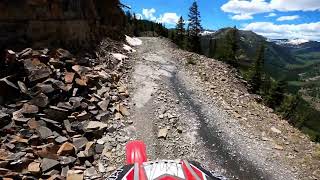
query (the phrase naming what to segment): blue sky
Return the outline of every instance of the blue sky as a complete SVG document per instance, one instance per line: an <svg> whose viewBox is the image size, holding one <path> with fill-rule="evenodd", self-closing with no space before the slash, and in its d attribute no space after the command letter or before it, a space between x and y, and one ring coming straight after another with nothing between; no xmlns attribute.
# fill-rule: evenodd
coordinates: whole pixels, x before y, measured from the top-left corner
<svg viewBox="0 0 320 180"><path fill-rule="evenodd" d="M320 41L320 0L197 0L201 14L202 24L205 29L210 29L215 30L224 27L228 27L237 26L239 29L250 30L270 38L284 38L295 39L295 38ZM187 19L188 9L194 0L121 0L122 3L130 6L132 11L138 14L142 18L165 23L167 27L174 27L178 17L183 16L186 21Z"/></svg>

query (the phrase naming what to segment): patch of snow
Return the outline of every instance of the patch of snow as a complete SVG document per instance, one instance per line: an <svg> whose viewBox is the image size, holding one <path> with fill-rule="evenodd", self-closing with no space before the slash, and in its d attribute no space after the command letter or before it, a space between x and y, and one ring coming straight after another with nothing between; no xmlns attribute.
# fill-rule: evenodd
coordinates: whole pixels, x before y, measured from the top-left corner
<svg viewBox="0 0 320 180"><path fill-rule="evenodd" d="M112 56L120 61L124 60L124 59L128 58L128 57L122 54L118 53L112 53Z"/></svg>
<svg viewBox="0 0 320 180"><path fill-rule="evenodd" d="M293 40L289 40L288 44L297 45L303 44L304 43L309 42L309 40L303 39L291 39Z"/></svg>
<svg viewBox="0 0 320 180"><path fill-rule="evenodd" d="M135 50L131 47L125 44L123 44L123 49L124 49L129 52L136 52L136 50Z"/></svg>
<svg viewBox="0 0 320 180"><path fill-rule="evenodd" d="M267 41L277 43L275 44L282 45L292 45L296 46L304 43L309 42L309 40L303 39L290 39L292 40L286 39L267 39Z"/></svg>
<svg viewBox="0 0 320 180"><path fill-rule="evenodd" d="M138 46L142 44L142 41L140 39L136 38L133 37L133 38L126 35L126 39L127 43L131 46Z"/></svg>
<svg viewBox="0 0 320 180"><path fill-rule="evenodd" d="M200 33L200 35L205 36L205 35L209 35L215 33L214 31L204 31Z"/></svg>

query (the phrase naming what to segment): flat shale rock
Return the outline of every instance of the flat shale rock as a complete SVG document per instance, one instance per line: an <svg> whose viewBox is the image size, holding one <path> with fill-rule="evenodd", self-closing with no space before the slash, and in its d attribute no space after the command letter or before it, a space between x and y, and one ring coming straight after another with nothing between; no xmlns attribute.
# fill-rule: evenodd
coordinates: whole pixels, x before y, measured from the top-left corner
<svg viewBox="0 0 320 180"><path fill-rule="evenodd" d="M16 111L11 114L13 115L12 120L13 120L19 123L24 123L28 122L31 118L25 118L24 115L23 115L21 110L17 111Z"/></svg>
<svg viewBox="0 0 320 180"><path fill-rule="evenodd" d="M103 111L107 111L108 109L108 105L109 107L110 100L104 100L100 102L99 101L98 105Z"/></svg>
<svg viewBox="0 0 320 180"><path fill-rule="evenodd" d="M88 125L86 127L87 130L100 130L104 129L108 127L108 125L99 121L89 121Z"/></svg>
<svg viewBox="0 0 320 180"><path fill-rule="evenodd" d="M27 104L24 104L21 110L22 113L25 114L35 114L39 112L39 110L38 106L33 105L29 104L25 103Z"/></svg>
<svg viewBox="0 0 320 180"><path fill-rule="evenodd" d="M122 105L118 105L118 109L121 114L125 116L129 116L130 114L126 107Z"/></svg>
<svg viewBox="0 0 320 180"><path fill-rule="evenodd" d="M61 156L72 155L76 152L76 147L72 144L68 142L64 142L66 143L62 144L57 152L57 155Z"/></svg>
<svg viewBox="0 0 320 180"><path fill-rule="evenodd" d="M81 76L86 73L90 71L90 68L88 67L86 67L78 65L75 65L71 68L80 76Z"/></svg>
<svg viewBox="0 0 320 180"><path fill-rule="evenodd" d="M54 92L55 90L52 85L53 84L47 84L39 83L31 89L35 92L41 92L45 94L48 94Z"/></svg>
<svg viewBox="0 0 320 180"><path fill-rule="evenodd" d="M61 108L60 108L56 106L50 106L50 107L44 110L44 112L49 119L51 119L56 120L61 122L62 121L68 118L69 113L70 114L68 110Z"/></svg>
<svg viewBox="0 0 320 180"><path fill-rule="evenodd" d="M49 100L48 96L47 96L43 93L41 93L39 94L33 98L30 102L32 104L36 106L44 108L45 107L49 104Z"/></svg>
<svg viewBox="0 0 320 180"><path fill-rule="evenodd" d="M93 142L87 142L84 152L84 154L86 157L90 157L94 155L95 153L95 143Z"/></svg>
<svg viewBox="0 0 320 180"><path fill-rule="evenodd" d="M50 68L44 64L42 63L37 59L27 59L23 61L25 69L28 71L28 77L29 81L33 82L34 81L40 80L46 78L48 78L51 74L52 72Z"/></svg>
<svg viewBox="0 0 320 180"><path fill-rule="evenodd" d="M80 150L85 147L88 141L89 140L85 137L80 137L78 138L74 138L73 141L73 145L77 148L75 149Z"/></svg>
<svg viewBox="0 0 320 180"><path fill-rule="evenodd" d="M46 158L44 158L41 163L41 166L40 166L43 172L46 172L54 168L59 165L59 162L55 160Z"/></svg>
<svg viewBox="0 0 320 180"><path fill-rule="evenodd" d="M75 73L71 72L66 72L64 78L66 83L72 83L74 79L75 75Z"/></svg>
<svg viewBox="0 0 320 180"><path fill-rule="evenodd" d="M83 180L84 178L83 171L81 170L70 170L67 172L67 176L66 180Z"/></svg>
<svg viewBox="0 0 320 180"><path fill-rule="evenodd" d="M72 156L63 156L59 157L60 164L64 166L72 164L74 164L76 161L78 159Z"/></svg>
<svg viewBox="0 0 320 180"><path fill-rule="evenodd" d="M69 138L67 138L63 136L57 136L59 137L55 138L55 141L58 143L63 143L69 140L67 139Z"/></svg>
<svg viewBox="0 0 320 180"><path fill-rule="evenodd" d="M84 171L84 175L85 177L89 177L91 179L95 179L101 177L101 174L100 176L94 167L90 167L92 168L89 168Z"/></svg>
<svg viewBox="0 0 320 180"><path fill-rule="evenodd" d="M29 164L28 167L28 172L32 173L33 174L37 174L41 172L40 165L40 163L38 162L33 162Z"/></svg>
<svg viewBox="0 0 320 180"><path fill-rule="evenodd" d="M51 136L53 135L53 133L49 128L42 126L41 126L37 128L37 130L39 134L40 138L45 139L46 139Z"/></svg>

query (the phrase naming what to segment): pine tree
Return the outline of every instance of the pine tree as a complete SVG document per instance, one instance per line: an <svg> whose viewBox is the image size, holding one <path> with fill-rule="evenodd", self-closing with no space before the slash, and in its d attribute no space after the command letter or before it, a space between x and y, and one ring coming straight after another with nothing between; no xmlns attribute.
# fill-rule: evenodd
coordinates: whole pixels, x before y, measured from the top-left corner
<svg viewBox="0 0 320 180"><path fill-rule="evenodd" d="M195 0L189 10L189 16L188 14L189 20L189 28L190 36L198 36L202 30L200 13L198 9L198 6L196 1Z"/></svg>
<svg viewBox="0 0 320 180"><path fill-rule="evenodd" d="M151 29L153 38L155 35L155 29L154 25L155 27L154 23L151 23Z"/></svg>
<svg viewBox="0 0 320 180"><path fill-rule="evenodd" d="M214 58L215 56L217 43L216 45L216 39L212 39L212 37L209 42L209 56L210 58Z"/></svg>
<svg viewBox="0 0 320 180"><path fill-rule="evenodd" d="M184 29L185 24L182 15L177 23L176 28L176 42L179 47L184 48L184 43L185 31L185 27Z"/></svg>
<svg viewBox="0 0 320 180"><path fill-rule="evenodd" d="M138 22L135 12L133 15L133 21L132 19L133 25L133 35L135 36L139 36L140 34L140 32L139 27L140 29L139 24L139 20Z"/></svg>
<svg viewBox="0 0 320 180"><path fill-rule="evenodd" d="M174 43L176 40L175 34L176 36L176 34L174 30L170 30L169 33L169 39L171 39Z"/></svg>
<svg viewBox="0 0 320 180"><path fill-rule="evenodd" d="M275 85L271 88L269 97L267 98L267 102L270 107L274 109L280 106L282 103L285 97L286 87L287 89L287 83L283 80L279 80L281 81L277 81Z"/></svg>
<svg viewBox="0 0 320 180"><path fill-rule="evenodd" d="M266 98L269 94L270 90L272 86L272 79L268 74L264 73L262 75L261 81L260 94L264 97L262 98Z"/></svg>
<svg viewBox="0 0 320 180"><path fill-rule="evenodd" d="M251 88L252 92L256 93L259 92L260 89L262 84L263 68L264 64L264 49L265 49L264 45L261 45L258 49L257 56L255 61L251 69L249 80L250 85L251 83Z"/></svg>
<svg viewBox="0 0 320 180"><path fill-rule="evenodd" d="M301 97L298 95L288 95L290 96L286 96L281 104L279 111L281 112L282 116L286 118L287 119L292 120L290 119L295 118L298 106L300 101L301 101Z"/></svg>
<svg viewBox="0 0 320 180"><path fill-rule="evenodd" d="M202 30L200 13L198 9L198 6L196 1L195 0L189 10L189 13L188 18L189 16L188 32L189 36L188 34L189 48L190 48L189 50L199 53L201 52L200 41L200 33Z"/></svg>
<svg viewBox="0 0 320 180"><path fill-rule="evenodd" d="M237 57L238 44L237 43L238 29L236 27L229 29L227 36L227 45L228 47L226 57L227 58L226 61L231 65L235 67L237 67L238 66Z"/></svg>

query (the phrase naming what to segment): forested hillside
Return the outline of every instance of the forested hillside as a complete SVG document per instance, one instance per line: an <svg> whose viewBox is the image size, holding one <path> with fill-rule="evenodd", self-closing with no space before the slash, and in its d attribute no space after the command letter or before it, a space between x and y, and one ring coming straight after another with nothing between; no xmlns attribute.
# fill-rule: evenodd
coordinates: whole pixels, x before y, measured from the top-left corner
<svg viewBox="0 0 320 180"><path fill-rule="evenodd" d="M233 28L223 28L212 34L201 37L202 48L205 55L227 62L230 61L231 48L233 43L232 39L233 37L237 47L235 53L235 58L237 63L236 67L250 83L250 76L259 52L259 46L264 45L264 61L262 65L263 71L261 71L263 79L254 79L253 82L262 81L260 90L255 92L264 96L264 101L283 115L292 123L303 130L305 132L310 134L315 140L319 140L320 123L316 117L320 116L319 105L319 80L318 82L319 71L318 67L320 63L319 50L320 43L313 41L307 42L300 44L278 43L269 40L262 36L256 34L250 31L244 31ZM275 92L278 94L275 99L273 97ZM232 35L236 32L236 37Z"/></svg>

